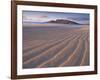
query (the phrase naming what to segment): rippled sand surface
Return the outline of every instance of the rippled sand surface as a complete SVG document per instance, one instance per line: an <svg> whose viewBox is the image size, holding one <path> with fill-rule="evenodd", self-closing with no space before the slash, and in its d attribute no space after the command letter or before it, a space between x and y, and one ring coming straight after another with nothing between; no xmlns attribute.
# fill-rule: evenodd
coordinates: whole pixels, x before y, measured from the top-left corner
<svg viewBox="0 0 100 80"><path fill-rule="evenodd" d="M56 27L58 26L52 27L46 27L41 26L37 27L23 27L23 68L37 68L54 67L77 66L82 66L89 65L89 26L87 25L78 25L81 27Z"/></svg>

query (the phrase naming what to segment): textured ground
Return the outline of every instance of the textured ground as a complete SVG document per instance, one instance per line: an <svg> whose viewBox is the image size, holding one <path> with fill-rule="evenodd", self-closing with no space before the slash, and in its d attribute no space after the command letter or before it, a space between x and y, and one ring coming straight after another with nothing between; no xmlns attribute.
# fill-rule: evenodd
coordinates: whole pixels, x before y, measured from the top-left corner
<svg viewBox="0 0 100 80"><path fill-rule="evenodd" d="M87 25L79 25L82 27L75 27L71 28L67 27L35 27L23 27L23 68L35 68L52 67L57 67L74 66L80 66L89 65L89 26Z"/></svg>

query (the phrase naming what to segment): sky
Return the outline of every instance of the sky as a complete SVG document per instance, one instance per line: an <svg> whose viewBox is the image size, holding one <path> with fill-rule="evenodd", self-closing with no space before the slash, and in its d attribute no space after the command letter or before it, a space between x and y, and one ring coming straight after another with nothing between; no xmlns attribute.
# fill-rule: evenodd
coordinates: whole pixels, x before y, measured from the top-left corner
<svg viewBox="0 0 100 80"><path fill-rule="evenodd" d="M23 22L46 22L52 20L60 19L64 19L73 21L83 24L89 24L89 14L85 13L75 13L61 12L49 12L45 11L47 12L43 11L24 11L22 12L23 18Z"/></svg>

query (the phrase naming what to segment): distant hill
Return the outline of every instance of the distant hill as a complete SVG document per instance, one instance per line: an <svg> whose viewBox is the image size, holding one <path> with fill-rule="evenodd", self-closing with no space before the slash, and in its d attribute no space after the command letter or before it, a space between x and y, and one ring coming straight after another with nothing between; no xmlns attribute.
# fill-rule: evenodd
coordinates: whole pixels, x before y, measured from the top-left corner
<svg viewBox="0 0 100 80"><path fill-rule="evenodd" d="M73 21L62 19L55 19L57 20L53 20L46 22L48 23L52 23L65 24L80 24L78 23Z"/></svg>

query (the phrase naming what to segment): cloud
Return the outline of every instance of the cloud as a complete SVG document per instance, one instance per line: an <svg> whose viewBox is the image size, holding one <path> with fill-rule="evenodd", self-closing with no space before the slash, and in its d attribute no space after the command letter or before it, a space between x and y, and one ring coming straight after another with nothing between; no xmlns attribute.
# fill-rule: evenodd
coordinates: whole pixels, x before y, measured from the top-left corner
<svg viewBox="0 0 100 80"><path fill-rule="evenodd" d="M37 17L43 18L47 18L49 17L45 15L41 15Z"/></svg>
<svg viewBox="0 0 100 80"><path fill-rule="evenodd" d="M24 15L23 17L23 21L27 21L30 22L28 21L33 22L39 22L37 21L41 22L45 21L50 18L46 15L41 15L37 14L35 15Z"/></svg>

